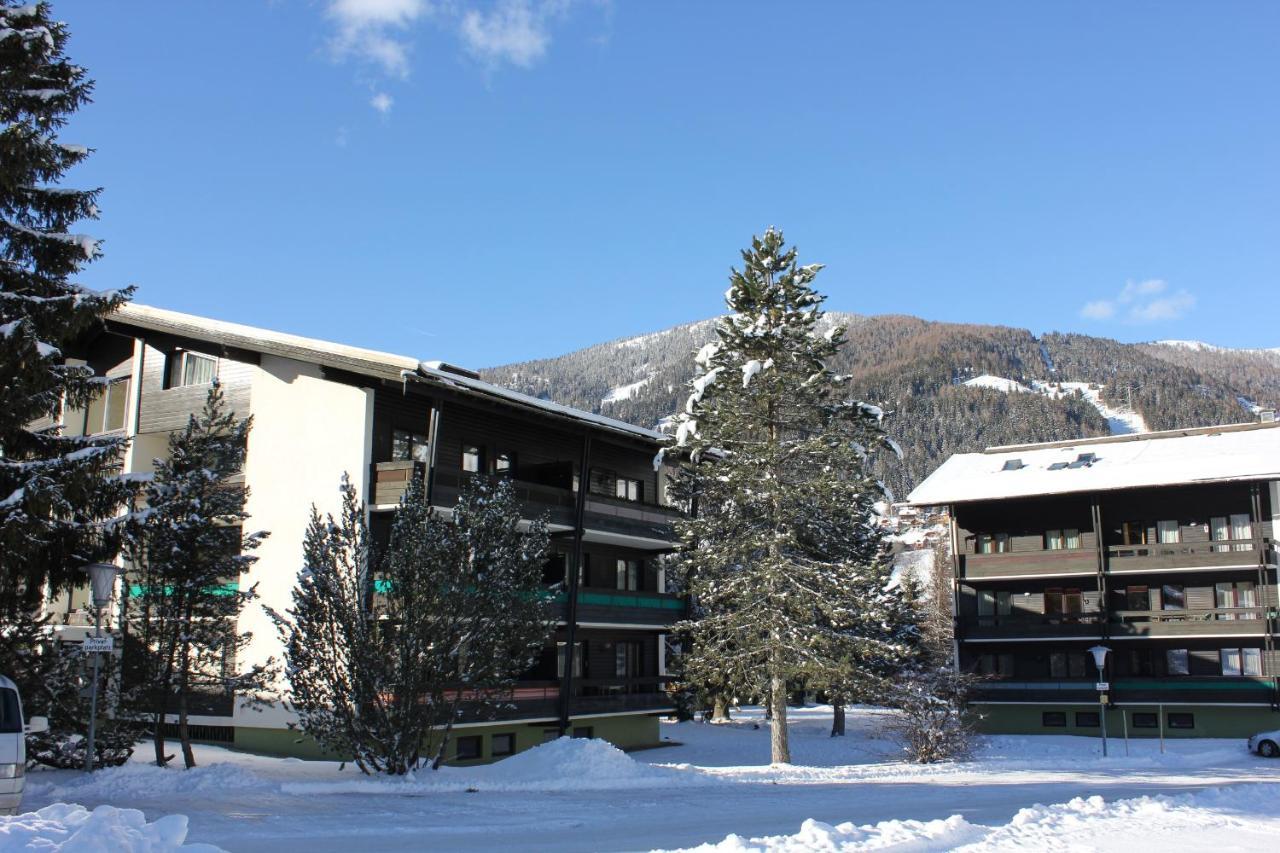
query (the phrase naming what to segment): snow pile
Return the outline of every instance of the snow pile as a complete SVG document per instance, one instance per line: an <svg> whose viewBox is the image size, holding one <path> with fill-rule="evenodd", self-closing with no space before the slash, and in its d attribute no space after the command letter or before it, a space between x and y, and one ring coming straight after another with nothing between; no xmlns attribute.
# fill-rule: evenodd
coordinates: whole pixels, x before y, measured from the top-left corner
<svg viewBox="0 0 1280 853"><path fill-rule="evenodd" d="M0 849L7 851L64 851L68 853L164 853L168 851L186 851L190 853L218 853L221 848L203 844L184 844L188 829L188 820L185 815L173 814L148 823L142 811L102 805L91 812L79 804L56 803L36 811L12 817L0 817Z"/></svg>
<svg viewBox="0 0 1280 853"><path fill-rule="evenodd" d="M130 762L120 766L102 769L90 775L80 775L60 785L45 785L35 781L28 781L28 792L52 799L123 799L132 800L170 796L176 794L218 793L228 791L271 791L277 787L249 770L231 763L220 763L197 767L187 770L139 762Z"/></svg>
<svg viewBox="0 0 1280 853"><path fill-rule="evenodd" d="M1275 805L1280 785L1260 784L1226 790L1216 789L1181 797L1141 797L1108 802L1101 797L1076 798L1062 804L1021 808L1006 825L992 826L970 823L958 814L943 820L892 820L859 826L847 822L836 826L807 819L796 834L746 839L734 834L717 843L690 849L707 853L799 853L805 851L907 850L976 853L980 851L1061 849L1115 851L1163 849L1217 850L1226 845L1233 850L1273 850L1280 822Z"/></svg>
<svg viewBox="0 0 1280 853"><path fill-rule="evenodd" d="M495 764L466 771L475 787L485 790L574 790L662 787L706 781L700 775L658 767L638 761L605 740L561 737L515 755Z"/></svg>

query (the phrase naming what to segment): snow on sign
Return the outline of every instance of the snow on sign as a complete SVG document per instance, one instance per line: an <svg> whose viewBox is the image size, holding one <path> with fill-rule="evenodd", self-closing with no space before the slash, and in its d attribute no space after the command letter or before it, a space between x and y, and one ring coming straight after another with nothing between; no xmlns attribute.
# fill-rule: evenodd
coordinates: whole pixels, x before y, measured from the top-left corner
<svg viewBox="0 0 1280 853"><path fill-rule="evenodd" d="M113 651L113 637L109 635L105 635L99 637L89 636L84 639L82 649L86 653L98 652L105 653L109 653Z"/></svg>

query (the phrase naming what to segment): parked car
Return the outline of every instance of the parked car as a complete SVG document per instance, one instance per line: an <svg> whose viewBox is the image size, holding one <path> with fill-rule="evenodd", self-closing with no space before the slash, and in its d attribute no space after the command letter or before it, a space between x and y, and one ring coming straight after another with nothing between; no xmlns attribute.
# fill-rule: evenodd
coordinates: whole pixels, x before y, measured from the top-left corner
<svg viewBox="0 0 1280 853"><path fill-rule="evenodd" d="M0 676L0 815L17 813L24 792L26 759L25 746L25 735L46 731L48 727L47 719L39 716L26 720L23 715L20 695L16 684L7 677Z"/></svg>
<svg viewBox="0 0 1280 853"><path fill-rule="evenodd" d="M1280 729L1258 733L1249 738L1248 747L1250 751L1264 757L1271 758L1280 757Z"/></svg>

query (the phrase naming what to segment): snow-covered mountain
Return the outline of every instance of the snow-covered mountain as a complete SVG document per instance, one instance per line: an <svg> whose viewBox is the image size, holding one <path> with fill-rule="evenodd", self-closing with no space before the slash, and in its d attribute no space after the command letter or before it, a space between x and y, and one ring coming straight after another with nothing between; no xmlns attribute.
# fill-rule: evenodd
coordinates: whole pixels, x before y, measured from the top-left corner
<svg viewBox="0 0 1280 853"><path fill-rule="evenodd" d="M901 495L950 454L993 445L1252 420L1255 409L1280 404L1280 351L1234 350L1176 343L1124 344L1110 339L1055 333L1037 336L1027 330L998 326L938 323L900 315L869 317L831 312L826 320L847 326L849 342L832 368L851 375L852 392L890 410L889 428L907 452L901 465L880 472ZM693 354L716 335L714 318L639 336L607 342L553 358L482 370L485 379L522 391L645 426L659 426L677 409L694 372Z"/></svg>

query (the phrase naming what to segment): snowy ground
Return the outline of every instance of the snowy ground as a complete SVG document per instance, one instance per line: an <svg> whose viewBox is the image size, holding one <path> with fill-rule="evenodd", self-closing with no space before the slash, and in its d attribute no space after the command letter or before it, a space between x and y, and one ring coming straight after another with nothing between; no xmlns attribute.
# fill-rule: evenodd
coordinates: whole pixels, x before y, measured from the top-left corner
<svg viewBox="0 0 1280 853"><path fill-rule="evenodd" d="M60 803L140 809L150 823L132 829L180 842L177 823L160 821L173 813L189 817L188 842L214 844L231 851L465 850L648 850L716 845L716 850L992 849L1275 850L1280 836L1280 763L1248 756L1241 741L1170 741L1163 757L1155 741L1133 741L1127 758L1121 741L1113 740L1111 758L1101 759L1098 740L1063 736L988 738L972 762L930 767L900 764L894 746L876 735L880 710L853 711L847 738L829 739L829 709L793 711L793 765L768 766L768 733L755 710L745 710L732 725L663 724L663 737L682 745L625 755L601 742L559 741L487 767L425 772L409 782L371 779L332 763L266 758L207 747L198 750L201 767L189 772L132 764L88 777L72 771L33 771L28 778L27 811L53 806L48 823L58 824ZM5 831L21 818L0 818L0 850L21 849L21 833Z"/></svg>

